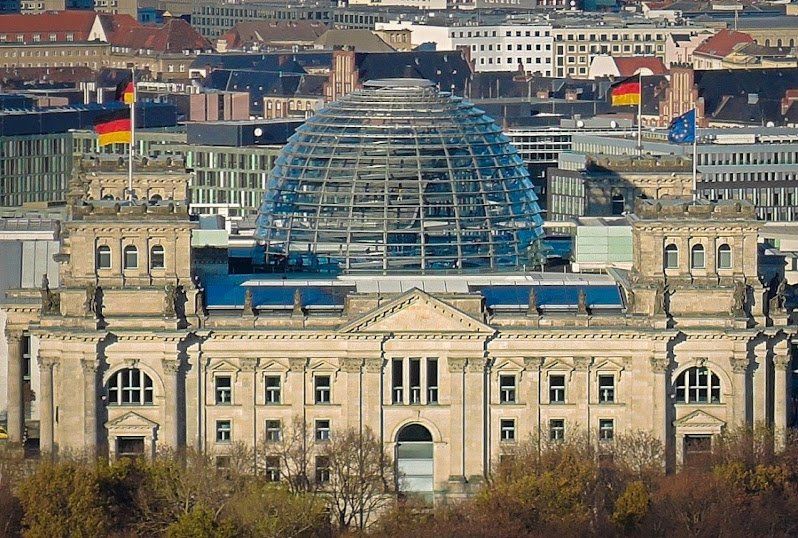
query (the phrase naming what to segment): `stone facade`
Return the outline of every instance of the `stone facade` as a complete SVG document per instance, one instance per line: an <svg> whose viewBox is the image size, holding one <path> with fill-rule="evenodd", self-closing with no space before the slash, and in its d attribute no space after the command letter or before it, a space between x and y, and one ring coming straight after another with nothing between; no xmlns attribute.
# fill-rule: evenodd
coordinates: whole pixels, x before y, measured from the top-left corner
<svg viewBox="0 0 798 538"><path fill-rule="evenodd" d="M190 237L193 226L180 205L127 206L107 201L75 205L64 228L59 289L12 293L7 303L9 430L12 443L22 440L22 338L38 340L40 448L43 452L88 451L115 457L131 447L150 455L161 446L188 446L222 456L236 440L255 446L277 422L286 428L296 416L317 427L327 421L332 434L345 428L371 428L392 451L407 424L421 424L431 435L432 458L427 469L436 494L468 492L483 480L503 451L532 436L555 437L586 430L597 443L636 429L651 431L667 445L667 466L679 466L688 439L710 439L725 428L760 422L774 425L782 435L788 426L789 370L794 332L777 291L764 288L757 278L757 229L751 206L741 204L643 203L633 220L634 268L620 283L627 297L625 312L593 312L582 298L574 311L540 313L534 303L518 312L488 311L480 293L447 292L432 295L415 288L403 293L350 293L342 310L317 315L304 310L301 295L286 313L262 312L248 300L236 311L208 311L192 272ZM99 269L98 246L110 246L110 268ZM133 268L124 253L127 246L137 246L138 261ZM702 262L687 255L695 244L705 247ZM163 246L163 263L150 257L153 245ZM670 244L678 246L676 258L668 258Z"/></svg>

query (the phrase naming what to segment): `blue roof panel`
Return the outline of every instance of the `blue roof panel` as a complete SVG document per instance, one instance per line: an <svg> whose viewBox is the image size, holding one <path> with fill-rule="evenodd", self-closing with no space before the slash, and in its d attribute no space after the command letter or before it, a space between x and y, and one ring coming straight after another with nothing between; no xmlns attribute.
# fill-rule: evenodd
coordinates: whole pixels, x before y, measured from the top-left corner
<svg viewBox="0 0 798 538"><path fill-rule="evenodd" d="M537 300L538 307L551 308L576 307L578 303L578 296L580 288L585 290L588 307L623 308L623 303L619 288L614 285L588 285L582 286L576 285L500 286L468 286L473 291L480 292L485 298L487 307L492 308L500 306L523 306L528 308L530 290L534 287Z"/></svg>

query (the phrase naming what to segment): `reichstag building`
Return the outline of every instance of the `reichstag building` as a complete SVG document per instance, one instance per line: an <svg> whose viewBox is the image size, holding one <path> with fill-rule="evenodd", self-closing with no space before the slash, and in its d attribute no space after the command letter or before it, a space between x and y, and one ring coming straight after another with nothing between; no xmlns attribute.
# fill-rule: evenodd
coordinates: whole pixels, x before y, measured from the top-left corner
<svg viewBox="0 0 798 538"><path fill-rule="evenodd" d="M198 225L180 201L146 203L89 199L92 177L73 180L69 219L62 225L59 287L11 291L2 307L7 312L9 428L12 443L23 440L28 403L22 389L26 368L38 369L38 386L34 386L40 450L44 452L85 451L112 458L132 454L152 455L161 447L193 447L222 458L237 441L253 446L276 439L297 417L312 428L317 444L345 428L372 429L395 456L407 491L438 495L467 493L482 482L500 456L531 436L557 440L586 431L596 443L610 443L623 432L649 430L667 446L666 464L674 469L693 454L711 449L713 437L727 428L754 423L772 424L782 435L788 424L792 326L784 306L784 289L761 279L757 221L751 204L729 201L641 200L631 217L634 250L632 270L593 275L530 272L527 266L530 247L542 233L541 213L524 163L497 125L479 109L418 79L375 80L324 108L297 131L276 161L258 220L258 246L248 251L247 271L231 270L227 251L211 256L190 244Z"/></svg>

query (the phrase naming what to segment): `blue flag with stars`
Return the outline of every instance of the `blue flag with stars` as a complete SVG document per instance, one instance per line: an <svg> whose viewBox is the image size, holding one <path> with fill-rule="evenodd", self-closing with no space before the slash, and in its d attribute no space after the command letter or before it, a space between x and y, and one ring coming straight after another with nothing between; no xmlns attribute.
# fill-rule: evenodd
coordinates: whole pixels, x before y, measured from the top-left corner
<svg viewBox="0 0 798 538"><path fill-rule="evenodd" d="M668 138L669 142L677 144L688 143L692 143L695 141L696 123L696 118L695 109L693 109L674 119L669 126Z"/></svg>

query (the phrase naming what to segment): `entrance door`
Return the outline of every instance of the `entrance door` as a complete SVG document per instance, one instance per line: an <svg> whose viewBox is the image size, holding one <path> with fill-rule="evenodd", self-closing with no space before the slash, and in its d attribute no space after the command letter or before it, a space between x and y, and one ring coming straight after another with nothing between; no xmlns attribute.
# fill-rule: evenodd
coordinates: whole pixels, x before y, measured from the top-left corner
<svg viewBox="0 0 798 538"><path fill-rule="evenodd" d="M428 429L419 424L409 424L402 428L397 435L396 458L397 469L399 476L399 488L402 492L421 495L431 500L434 488L433 469L433 447L432 436Z"/></svg>
<svg viewBox="0 0 798 538"><path fill-rule="evenodd" d="M127 457L132 458L139 457L144 455L144 447L145 449L144 437L135 437L117 437L117 448L116 453L117 457Z"/></svg>
<svg viewBox="0 0 798 538"><path fill-rule="evenodd" d="M709 435L687 435L684 437L683 456L683 462L684 466L699 467L707 465L709 463L712 451L712 437Z"/></svg>

